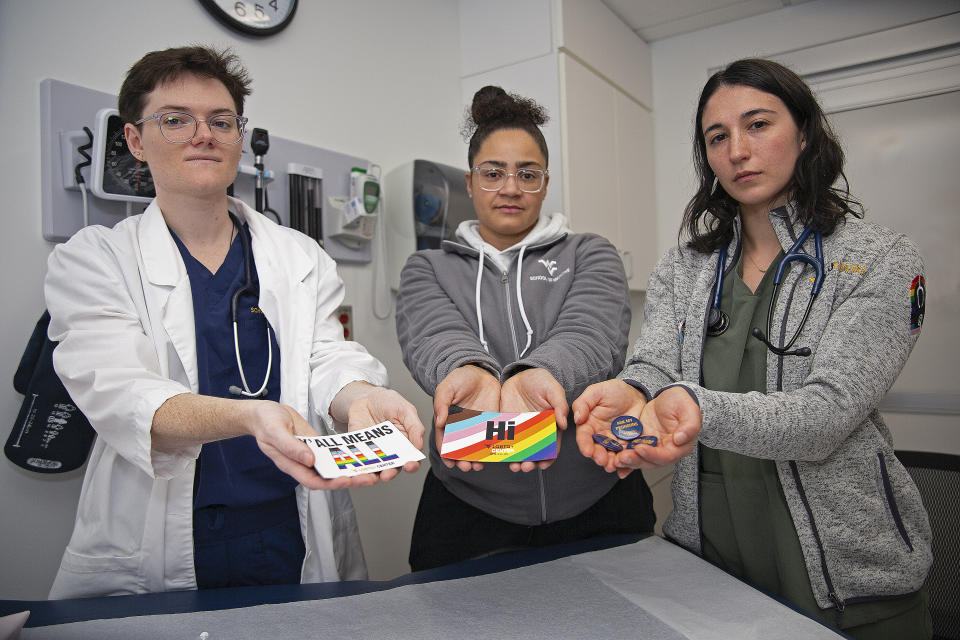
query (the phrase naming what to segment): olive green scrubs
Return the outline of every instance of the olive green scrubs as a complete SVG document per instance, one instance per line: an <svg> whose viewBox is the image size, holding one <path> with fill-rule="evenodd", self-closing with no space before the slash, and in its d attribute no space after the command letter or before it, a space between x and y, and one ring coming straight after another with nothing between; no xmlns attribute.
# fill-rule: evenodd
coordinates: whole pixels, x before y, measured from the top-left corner
<svg viewBox="0 0 960 640"><path fill-rule="evenodd" d="M801 548L773 461L745 456L732 451L711 448L700 444L700 502L703 554L712 563L762 590L783 598L801 609L857 638L929 638L931 634L926 589L904 597L847 605L842 613L834 608L821 610L814 599ZM756 326L766 331L766 320L776 267L782 257L782 252L765 274L754 293L742 281L742 261L724 279L720 307L729 317L731 324L723 335L706 338L702 362L703 384L708 389L737 393L766 392L766 369L767 347L749 333Z"/></svg>

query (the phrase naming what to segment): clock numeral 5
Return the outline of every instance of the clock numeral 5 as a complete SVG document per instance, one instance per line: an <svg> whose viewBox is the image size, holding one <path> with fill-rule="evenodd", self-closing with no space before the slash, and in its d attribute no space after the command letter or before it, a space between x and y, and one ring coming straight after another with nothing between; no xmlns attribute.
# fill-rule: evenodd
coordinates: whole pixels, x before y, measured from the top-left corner
<svg viewBox="0 0 960 640"><path fill-rule="evenodd" d="M234 6L235 13L240 17L245 17L247 14L247 8L246 3L241 0L238 0ZM256 18L261 19L265 16L262 4L254 4L254 14ZM270 0L269 4L276 12L277 8L277 0Z"/></svg>

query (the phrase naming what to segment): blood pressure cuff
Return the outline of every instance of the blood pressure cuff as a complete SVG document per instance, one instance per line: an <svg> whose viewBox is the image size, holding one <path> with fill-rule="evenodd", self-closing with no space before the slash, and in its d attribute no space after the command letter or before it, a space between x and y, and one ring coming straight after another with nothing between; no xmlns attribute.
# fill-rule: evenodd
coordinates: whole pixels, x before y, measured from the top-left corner
<svg viewBox="0 0 960 640"><path fill-rule="evenodd" d="M53 368L52 355L56 344L47 337L50 314L45 310L37 323L14 376L14 388L25 396L20 412L4 448L5 455L14 463L28 470L40 473L62 473L78 468L85 462L95 435L88 421L73 402Z"/></svg>

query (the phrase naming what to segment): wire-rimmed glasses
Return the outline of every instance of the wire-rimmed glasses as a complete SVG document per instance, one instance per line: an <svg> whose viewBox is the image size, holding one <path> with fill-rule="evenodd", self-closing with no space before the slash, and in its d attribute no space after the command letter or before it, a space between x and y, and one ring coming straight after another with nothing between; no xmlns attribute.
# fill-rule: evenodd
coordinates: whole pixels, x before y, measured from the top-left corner
<svg viewBox="0 0 960 640"><path fill-rule="evenodd" d="M218 114L206 119L199 119L189 113L179 112L165 112L150 115L134 123L137 126L151 119L157 119L161 134L168 142L180 144L189 142L195 137L200 122L206 123L215 141L224 144L236 144L242 140L247 118L232 114Z"/></svg>

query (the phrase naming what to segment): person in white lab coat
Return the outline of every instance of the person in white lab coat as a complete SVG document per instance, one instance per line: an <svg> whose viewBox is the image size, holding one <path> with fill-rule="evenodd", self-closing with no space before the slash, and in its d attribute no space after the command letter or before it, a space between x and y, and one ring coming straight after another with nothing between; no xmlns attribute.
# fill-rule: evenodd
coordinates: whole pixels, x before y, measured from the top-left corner
<svg viewBox="0 0 960 640"><path fill-rule="evenodd" d="M245 120L241 115L250 80L234 55L199 46L150 52L128 71L118 104L129 148L137 159L149 164L157 195L144 213L108 227L86 227L51 254L45 283L55 370L98 434L86 471L75 526L50 595L51 599L240 585L359 579L367 575L348 488L392 479L399 469L326 481L313 470L313 454L295 435L310 435L337 427L364 427L390 419L420 448L424 430L411 403L386 387L386 369L357 343L345 341L333 313L343 299L343 286L333 262L312 239L276 224L225 193L238 171ZM235 328L230 315L231 299L237 308Z"/></svg>

